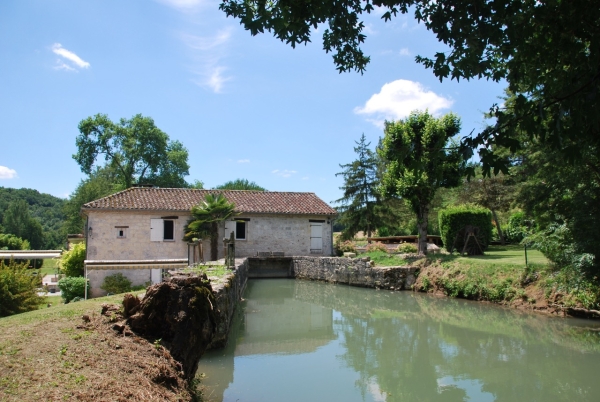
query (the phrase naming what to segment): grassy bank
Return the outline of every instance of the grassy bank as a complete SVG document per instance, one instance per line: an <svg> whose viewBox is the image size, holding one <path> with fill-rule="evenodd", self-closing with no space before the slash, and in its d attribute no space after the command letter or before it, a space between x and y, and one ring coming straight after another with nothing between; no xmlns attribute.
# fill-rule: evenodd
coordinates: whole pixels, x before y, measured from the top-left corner
<svg viewBox="0 0 600 402"><path fill-rule="evenodd" d="M598 287L586 281L574 281L562 272L554 270L543 255L538 250L528 250L527 255L528 264L525 266L525 256L523 247L519 245L512 246L490 246L483 256L462 257L459 255L435 254L419 259L379 252L367 253L377 266L418 266L420 270L419 276L414 286L415 290L426 292L441 293L448 296L506 304L518 307L560 313L568 309L599 309L600 293Z"/></svg>
<svg viewBox="0 0 600 402"><path fill-rule="evenodd" d="M0 319L0 401L79 400L87 401L104 400L118 401L139 400L173 401L190 400L191 396L182 380L178 380L175 362L160 344L154 344L131 334L125 336L111 329L114 324L109 317L99 315L103 303L121 304L122 294L69 304L55 304L51 307Z"/></svg>

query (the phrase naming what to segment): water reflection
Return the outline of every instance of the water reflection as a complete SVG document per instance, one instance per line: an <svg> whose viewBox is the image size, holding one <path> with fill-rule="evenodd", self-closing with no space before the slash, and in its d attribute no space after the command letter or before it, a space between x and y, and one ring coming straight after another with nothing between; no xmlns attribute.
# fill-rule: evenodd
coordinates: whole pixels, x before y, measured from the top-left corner
<svg viewBox="0 0 600 402"><path fill-rule="evenodd" d="M272 401L284 400L405 401L495 401L600 400L600 386L595 378L600 368L600 325L587 321L540 317L480 303L436 298L409 292L389 292L304 281L284 280L258 280L249 282L246 299L238 311L227 348L206 355L201 359L199 371L207 374L204 383L209 389L209 400Z"/></svg>

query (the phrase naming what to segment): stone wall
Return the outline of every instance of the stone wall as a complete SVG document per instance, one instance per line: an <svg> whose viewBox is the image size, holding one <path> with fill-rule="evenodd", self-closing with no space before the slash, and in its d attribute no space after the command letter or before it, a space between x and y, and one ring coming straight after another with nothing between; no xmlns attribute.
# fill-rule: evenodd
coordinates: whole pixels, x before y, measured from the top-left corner
<svg viewBox="0 0 600 402"><path fill-rule="evenodd" d="M211 283L216 303L217 328L216 333L208 348L209 349L224 347L227 342L227 338L231 324L232 318L238 303L241 298L247 283L248 275L248 262L246 258L243 260L236 260L236 269L216 283Z"/></svg>
<svg viewBox="0 0 600 402"><path fill-rule="evenodd" d="M322 253L318 255L332 256L331 224L322 216L292 215L276 215L242 214L234 218L239 219L243 218L247 219L247 240L236 240L236 257L247 257L256 256L257 252L283 251L286 256L302 255L310 255L310 220L322 220Z"/></svg>
<svg viewBox="0 0 600 402"><path fill-rule="evenodd" d="M418 268L400 267L372 267L369 258L362 258L316 257L294 257L292 270L293 277L297 279L319 280L334 283L346 284L354 286L394 290L410 290L416 279Z"/></svg>
<svg viewBox="0 0 600 402"><path fill-rule="evenodd" d="M191 218L190 213L167 211L147 212L125 211L89 211L88 216L88 227L92 227L92 236L87 239L87 260L135 260L188 258L188 249L187 242L183 241L184 227ZM235 217L248 219L246 240L236 240L236 257L244 257L255 256L258 251L283 251L286 256L299 255L310 255L310 220L323 220L322 251L319 255L328 256L332 255L331 223L327 224L327 219L322 216L294 215L243 214ZM151 241L151 219L159 219L165 217L174 217L174 240ZM218 234L218 258L224 258L223 244L222 239L230 235L225 233L224 223L220 223ZM210 243L207 239L203 243L204 257L205 261L210 259ZM120 229L124 231L124 237L118 237Z"/></svg>
<svg viewBox="0 0 600 402"><path fill-rule="evenodd" d="M92 298L105 296L108 293L100 288L107 276L113 275L120 273L131 281L133 286L144 285L151 281L151 269L137 269L93 270L87 269L87 276L90 284L90 288L88 298Z"/></svg>
<svg viewBox="0 0 600 402"><path fill-rule="evenodd" d="M157 212L153 213L128 211L124 212L118 212L90 211L88 219L88 227L92 227L92 236L87 238L87 260L137 260L160 259L176 259L187 258L188 251L186 242L182 240L185 225L190 218L189 214L178 214L171 212ZM174 223L174 240L151 241L151 219L159 219L166 216L177 216L177 219L172 219ZM118 237L120 229L124 231L124 237Z"/></svg>

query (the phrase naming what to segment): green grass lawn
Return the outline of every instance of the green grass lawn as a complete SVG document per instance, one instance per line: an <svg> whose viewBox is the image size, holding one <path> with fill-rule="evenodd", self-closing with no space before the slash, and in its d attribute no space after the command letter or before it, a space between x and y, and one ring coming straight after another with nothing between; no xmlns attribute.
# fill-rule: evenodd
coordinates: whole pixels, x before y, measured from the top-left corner
<svg viewBox="0 0 600 402"><path fill-rule="evenodd" d="M44 261L43 265L41 269L39 269L39 275L42 277L46 275L53 274L55 274L58 267L58 259L44 259Z"/></svg>
<svg viewBox="0 0 600 402"><path fill-rule="evenodd" d="M504 246L489 246L484 255L478 256L461 256L457 253L451 254L429 254L426 258L441 261L442 265L447 265L451 263L456 263L466 266L482 266L482 268L498 268L501 266L511 270L515 268L521 268L525 266L525 255L523 246L519 245L508 245ZM400 266L409 264L410 262L395 254L388 254L384 252L377 251L363 254L360 256L369 256L376 266ZM539 250L527 249L528 265L539 266L546 266L548 261Z"/></svg>

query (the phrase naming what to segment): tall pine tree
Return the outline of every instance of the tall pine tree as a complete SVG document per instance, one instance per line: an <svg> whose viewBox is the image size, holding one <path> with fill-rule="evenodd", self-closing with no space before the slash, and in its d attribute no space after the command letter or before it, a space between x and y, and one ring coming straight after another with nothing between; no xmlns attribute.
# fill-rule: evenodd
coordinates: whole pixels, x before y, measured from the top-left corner
<svg viewBox="0 0 600 402"><path fill-rule="evenodd" d="M350 239L359 231L364 231L369 238L375 229L381 224L382 218L378 211L382 205L382 201L377 189L379 182L377 171L378 163L377 155L369 149L370 143L366 143L366 137L363 133L354 150L358 156L358 159L348 164L339 164L343 171L335 175L344 177L344 184L340 189L344 191L344 196L334 202L341 204L337 209L340 213L339 222L344 225L343 238Z"/></svg>

